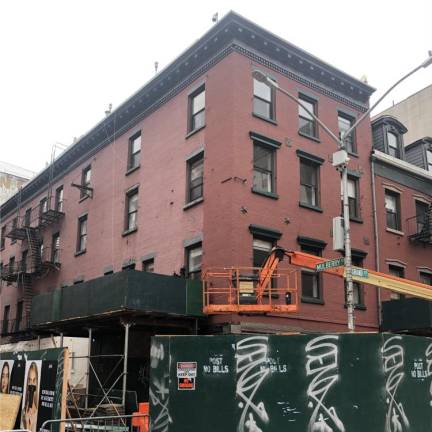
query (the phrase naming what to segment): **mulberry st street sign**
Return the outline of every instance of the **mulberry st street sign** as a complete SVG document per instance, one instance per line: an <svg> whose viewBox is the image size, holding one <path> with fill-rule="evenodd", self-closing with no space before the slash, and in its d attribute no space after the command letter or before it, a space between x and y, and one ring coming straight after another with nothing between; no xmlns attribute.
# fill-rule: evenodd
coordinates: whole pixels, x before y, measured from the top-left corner
<svg viewBox="0 0 432 432"><path fill-rule="evenodd" d="M340 258L339 258L323 262L316 265L316 270L317 272L324 271L328 269L344 266L345 262L344 258L342 257ZM363 268L352 267L352 275L364 278L368 278L368 270Z"/></svg>
<svg viewBox="0 0 432 432"><path fill-rule="evenodd" d="M342 257L340 258L339 258L323 262L316 265L316 270L317 272L321 271L325 271L325 270L342 266L344 266L345 261L343 257Z"/></svg>

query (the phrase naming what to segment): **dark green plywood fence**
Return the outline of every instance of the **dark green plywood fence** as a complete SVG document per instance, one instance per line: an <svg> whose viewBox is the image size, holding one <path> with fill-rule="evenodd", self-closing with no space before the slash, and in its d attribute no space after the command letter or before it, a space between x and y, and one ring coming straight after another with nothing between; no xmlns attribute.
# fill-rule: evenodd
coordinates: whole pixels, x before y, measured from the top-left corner
<svg viewBox="0 0 432 432"><path fill-rule="evenodd" d="M152 431L179 432L189 431L222 432L230 431L247 432L285 431L330 432L432 432L432 339L427 338L386 334L314 334L293 336L242 335L218 336L178 336L153 338L151 350L150 405Z"/></svg>

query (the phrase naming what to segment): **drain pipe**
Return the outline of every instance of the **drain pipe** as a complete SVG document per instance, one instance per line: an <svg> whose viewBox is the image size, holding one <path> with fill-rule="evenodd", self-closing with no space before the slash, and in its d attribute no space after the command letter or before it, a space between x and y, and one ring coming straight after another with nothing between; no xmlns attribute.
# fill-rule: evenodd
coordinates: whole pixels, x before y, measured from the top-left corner
<svg viewBox="0 0 432 432"><path fill-rule="evenodd" d="M373 216L374 232L375 254L375 265L376 271L380 272L380 253L379 240L378 225L376 199L375 167L374 154L372 150L371 157L371 178L372 196ZM380 327L382 323L382 307L381 292L379 287L376 287L377 298L378 308L378 321Z"/></svg>

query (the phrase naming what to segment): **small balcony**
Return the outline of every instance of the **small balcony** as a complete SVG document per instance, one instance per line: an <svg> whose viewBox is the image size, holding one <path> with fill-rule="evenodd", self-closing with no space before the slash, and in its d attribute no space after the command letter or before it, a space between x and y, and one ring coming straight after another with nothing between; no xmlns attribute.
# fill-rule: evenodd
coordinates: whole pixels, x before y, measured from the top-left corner
<svg viewBox="0 0 432 432"><path fill-rule="evenodd" d="M64 207L65 203L64 199L57 201L54 196L44 201L42 201L39 206L39 212L37 224L38 228L44 228L57 223L65 216Z"/></svg>
<svg viewBox="0 0 432 432"><path fill-rule="evenodd" d="M25 332L30 328L30 315L25 315L20 318L4 320L0 321L0 330L2 336L8 336L17 334Z"/></svg>
<svg viewBox="0 0 432 432"><path fill-rule="evenodd" d="M1 269L0 275L0 279L9 282L16 282L21 276L25 276L27 271L25 263L21 261L15 262L3 265Z"/></svg>
<svg viewBox="0 0 432 432"><path fill-rule="evenodd" d="M432 334L432 302L417 298L402 298L397 300L385 301L382 305L382 322L381 331L401 332L417 334Z"/></svg>
<svg viewBox="0 0 432 432"><path fill-rule="evenodd" d="M12 240L22 240L26 239L26 231L25 229L22 225L22 218L20 218L16 217L16 218L7 224L6 225L6 231L5 236L11 239Z"/></svg>
<svg viewBox="0 0 432 432"><path fill-rule="evenodd" d="M413 242L422 244L427 245L427 244L432 245L432 211L430 210L422 215L417 215L407 219L407 225L408 235L409 239Z"/></svg>

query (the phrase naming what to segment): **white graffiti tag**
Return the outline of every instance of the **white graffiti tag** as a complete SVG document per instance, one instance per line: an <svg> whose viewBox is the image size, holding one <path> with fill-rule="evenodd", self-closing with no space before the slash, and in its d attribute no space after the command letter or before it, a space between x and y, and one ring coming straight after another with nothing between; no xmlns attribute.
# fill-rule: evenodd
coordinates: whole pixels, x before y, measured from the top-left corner
<svg viewBox="0 0 432 432"><path fill-rule="evenodd" d="M152 431L156 431L167 432L170 424L172 420L169 413L169 388L166 384L170 378L166 374L160 381L156 378L153 380L149 390L149 393L152 405L151 428Z"/></svg>
<svg viewBox="0 0 432 432"><path fill-rule="evenodd" d="M432 342L427 348L425 354L426 358L427 370L427 375L432 378ZM429 391L430 402L429 403L431 407L432 405L432 379L431 381Z"/></svg>
<svg viewBox="0 0 432 432"><path fill-rule="evenodd" d="M253 336L241 340L236 345L236 364L237 382L236 393L241 400L238 407L242 408L242 412L237 429L240 432L262 432L255 421L259 420L266 425L270 421L264 405L262 401L256 403L254 399L257 392L262 383L269 373L267 365L268 345L268 336ZM254 413L257 417L255 420Z"/></svg>
<svg viewBox="0 0 432 432"><path fill-rule="evenodd" d="M384 372L386 375L386 397L387 409L385 429L386 432L402 432L409 427L409 421L404 411L403 405L401 402L397 403L396 396L397 390L405 375L404 368L404 351L402 346L398 342L403 338L400 336L393 336L385 341L382 349Z"/></svg>
<svg viewBox="0 0 432 432"><path fill-rule="evenodd" d="M313 409L308 426L308 432L335 432L333 431L345 432L344 425L337 415L336 410L333 406L327 407L325 403L325 399L328 392L338 379L338 348L336 343L340 337L336 335L323 335L313 339L306 345L305 350L307 354L306 371L306 376L314 376L307 389L307 395L310 400L308 406Z"/></svg>

